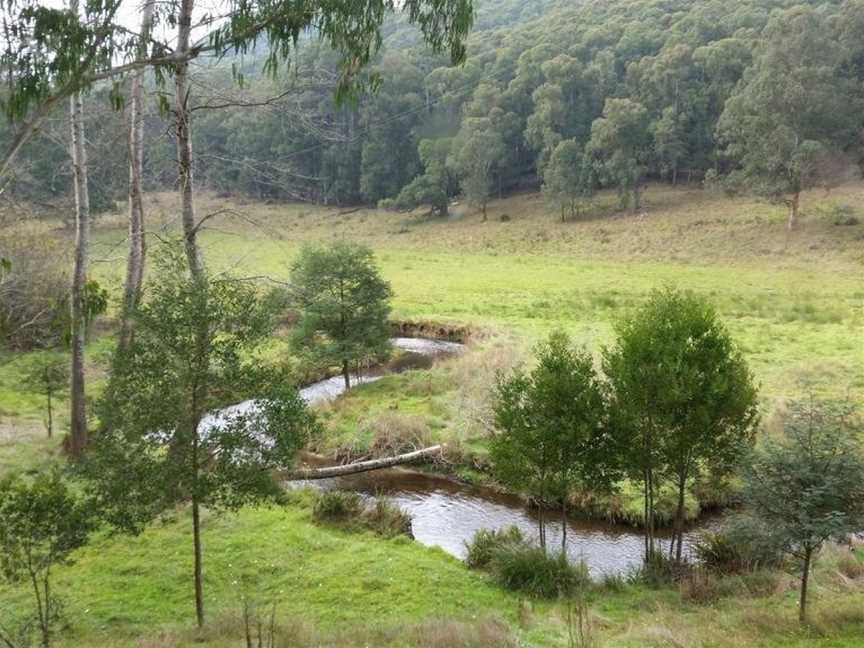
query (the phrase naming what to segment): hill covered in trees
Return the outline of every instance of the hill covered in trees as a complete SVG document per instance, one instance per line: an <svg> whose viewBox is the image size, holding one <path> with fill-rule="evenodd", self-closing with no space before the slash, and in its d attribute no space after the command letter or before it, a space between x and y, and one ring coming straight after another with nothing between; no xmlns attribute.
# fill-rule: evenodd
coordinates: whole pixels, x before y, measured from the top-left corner
<svg viewBox="0 0 864 648"><path fill-rule="evenodd" d="M264 77L256 55L201 65L195 75L194 135L198 180L216 191L275 200L304 200L327 204L382 204L399 208L427 205L440 214L459 193L482 210L489 197L521 188L541 188L563 216L576 215L598 188L617 187L623 205L638 208L640 188L648 178L673 182L706 180L780 199L790 207L790 225L797 216L797 194L803 189L856 174L864 87L864 5L858 1L743 0L732 7L718 0L616 0L605 2L486 0L478 3L466 64L455 67L424 49L412 28L394 19L384 30L384 46L367 79L377 90L340 103L333 98L339 75L337 55L311 39L302 45L289 68L274 78ZM124 118L110 110L106 88L91 93L90 129L95 204L108 205L125 194ZM41 200L69 195L69 173L55 163L65 157L62 123L33 142L19 164L17 191ZM172 184L174 177L174 141L153 100L148 121L146 172L152 189Z"/></svg>

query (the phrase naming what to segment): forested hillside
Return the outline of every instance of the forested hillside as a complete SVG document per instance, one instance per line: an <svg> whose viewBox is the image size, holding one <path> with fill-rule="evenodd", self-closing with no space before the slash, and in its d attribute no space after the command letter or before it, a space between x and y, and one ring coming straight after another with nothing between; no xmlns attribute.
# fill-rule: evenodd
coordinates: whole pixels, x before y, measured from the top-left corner
<svg viewBox="0 0 864 648"><path fill-rule="evenodd" d="M440 214L459 193L482 210L488 198L522 188L541 188L564 217L577 214L598 188L617 187L623 205L638 208L640 188L647 178L672 182L720 181L731 190L747 190L787 202L794 225L799 190L855 175L864 101L864 5L858 1L741 0L732 6L720 0L623 0L575 2L552 0L484 0L478 3L466 64L451 68L444 57L430 56L410 27L393 21L385 28L383 50L368 75L376 90L339 103L333 97L339 74L337 55L312 40L302 45L296 58L274 78L265 77L255 56L202 64L195 71L194 126L198 180L216 191L260 198L346 205L382 203L399 209L427 205ZM88 98L94 205L106 207L125 194L125 119L110 108L107 88L96 88ZM43 201L68 197L71 188L65 153L66 130L60 114L20 158L15 188L19 195ZM152 87L147 124L146 174L153 189L174 183L174 135L157 109L158 90Z"/></svg>

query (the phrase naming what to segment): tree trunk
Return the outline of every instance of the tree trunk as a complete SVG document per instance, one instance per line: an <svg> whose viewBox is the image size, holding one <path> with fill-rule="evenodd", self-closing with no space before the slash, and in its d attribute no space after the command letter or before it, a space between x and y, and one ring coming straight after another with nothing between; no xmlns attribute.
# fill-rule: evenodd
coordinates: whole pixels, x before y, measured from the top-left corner
<svg viewBox="0 0 864 648"><path fill-rule="evenodd" d="M53 416L52 401L51 392L50 389L47 393L47 435L50 440L53 435Z"/></svg>
<svg viewBox="0 0 864 648"><path fill-rule="evenodd" d="M566 494L562 499L562 507L561 511L562 515L562 542L561 546L562 550L562 555L566 557L567 529L567 505L567 499Z"/></svg>
<svg viewBox="0 0 864 648"><path fill-rule="evenodd" d="M350 377L349 364L348 360L343 360L342 367L342 373L344 381L346 391L350 389Z"/></svg>
<svg viewBox="0 0 864 648"><path fill-rule="evenodd" d="M193 531L194 567L194 581L195 597L196 617L198 626L202 627L204 623L203 589L202 576L202 553L200 527L200 516L199 505L197 497L193 496L192 505Z"/></svg>
<svg viewBox="0 0 864 648"><path fill-rule="evenodd" d="M674 165L673 163L672 174L672 184L673 186L677 186L678 180L678 166L676 162Z"/></svg>
<svg viewBox="0 0 864 648"><path fill-rule="evenodd" d="M286 477L288 481L303 480L311 480L324 479L371 471L428 459L436 456L440 456L444 449L444 445L436 445L392 457L350 463L343 465L312 469L302 469L291 472Z"/></svg>
<svg viewBox="0 0 864 648"><path fill-rule="evenodd" d="M85 397L84 344L86 326L83 300L87 269L90 228L90 213L87 160L84 136L82 99L79 92L70 97L71 149L75 203L75 247L74 264L70 298L71 322L71 383L70 392L71 412L69 453L74 457L80 457L87 442L87 419ZM77 2L73 0L69 7L77 13Z"/></svg>
<svg viewBox="0 0 864 648"><path fill-rule="evenodd" d="M486 202L483 202L482 207L482 222L487 222L487 207Z"/></svg>
<svg viewBox="0 0 864 648"><path fill-rule="evenodd" d="M672 541L673 547L677 543L677 547L675 550L675 560L679 565L682 559L683 529L685 506L686 475L679 480L678 489L678 500Z"/></svg>
<svg viewBox="0 0 864 648"><path fill-rule="evenodd" d="M634 185L633 192L633 211L634 213L639 211L641 207L641 191L639 181Z"/></svg>
<svg viewBox="0 0 864 648"><path fill-rule="evenodd" d="M797 228L799 214L800 192L795 192L789 202L789 208L787 224L787 231L790 232Z"/></svg>
<svg viewBox="0 0 864 648"><path fill-rule="evenodd" d="M197 243L197 228L193 198L193 182L191 124L191 114L189 109L188 62L178 63L175 70L175 110L178 163L179 187L181 202L181 211L186 257L192 277L197 280L203 279L203 267ZM176 54L180 56L186 55L190 48L191 23L194 0L181 0L178 18L178 33Z"/></svg>
<svg viewBox="0 0 864 648"><path fill-rule="evenodd" d="M805 623L807 618L807 593L812 552L812 548L808 547L805 549L803 570L801 582L800 594L799 617L800 623Z"/></svg>
<svg viewBox="0 0 864 648"><path fill-rule="evenodd" d="M142 189L143 163L143 98L144 72L143 68L135 72L132 79L130 92L129 149L129 189L128 193L129 213L129 250L124 288L123 309L121 316L121 327L117 351L125 351L132 342L132 314L139 303L145 258L144 215ZM141 26L142 40L149 36L154 4L154 0L149 0L144 4ZM144 41L137 55L143 58L148 53Z"/></svg>
<svg viewBox="0 0 864 648"><path fill-rule="evenodd" d="M545 526L544 510L543 509L542 503L538 503L538 517L539 537L540 547L545 551L546 547Z"/></svg>

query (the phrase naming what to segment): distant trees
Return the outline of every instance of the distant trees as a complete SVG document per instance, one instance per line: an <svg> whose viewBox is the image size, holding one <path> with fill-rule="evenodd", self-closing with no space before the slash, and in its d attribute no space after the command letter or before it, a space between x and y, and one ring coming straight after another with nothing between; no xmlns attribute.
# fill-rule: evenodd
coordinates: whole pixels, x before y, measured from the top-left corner
<svg viewBox="0 0 864 648"><path fill-rule="evenodd" d="M852 79L847 77L843 66L844 50L832 30L830 20L824 13L811 7L800 6L789 10L772 20L765 29L754 64L746 70L737 91L728 100L717 127L718 136L734 166L728 182L785 203L788 208L787 228L792 231L798 222L801 192L820 183L830 183L845 176L847 165L843 163L842 152L853 141L861 104Z"/></svg>
<svg viewBox="0 0 864 648"><path fill-rule="evenodd" d="M505 148L503 139L488 118L466 119L459 134L455 140L448 164L454 168L465 196L469 203L481 210L483 221L487 219L486 207L492 190L494 177L493 170L505 158Z"/></svg>
<svg viewBox="0 0 864 648"><path fill-rule="evenodd" d="M561 142L555 147L544 172L542 189L544 197L559 210L562 222L565 222L568 215L572 218L579 215L581 205L594 195L594 171L591 166L591 162L575 139L569 139Z"/></svg>
<svg viewBox="0 0 864 648"><path fill-rule="evenodd" d="M179 249L172 249L156 262L156 281L148 289L145 302L135 311L135 334L127 350L117 356L98 412L104 429L95 437L84 468L94 497L110 523L135 532L159 512L182 503L191 503L196 617L200 626L204 618L201 512L202 507L235 509L247 504L278 499L282 491L271 471L290 467L295 452L316 429L315 422L289 380L281 372L262 367L255 354L272 334L272 312L248 282L226 276L193 278ZM234 408L220 409L245 397L254 399Z"/></svg>
<svg viewBox="0 0 864 648"><path fill-rule="evenodd" d="M292 341L293 347L298 351L309 355L316 364L338 365L342 372L346 389L350 388L350 369L367 360L385 358L390 352L388 319L390 311L389 300L392 294L389 283L382 278L370 249L358 244L339 242L326 246L303 248L292 269L291 278L291 294L301 314Z"/></svg>
<svg viewBox="0 0 864 648"><path fill-rule="evenodd" d="M448 206L454 183L447 164L447 160L452 143L452 139L426 140L419 142L418 153L425 171L404 187L394 199L387 199L380 203L383 208L413 209L423 205L429 205L434 216L448 216Z"/></svg>
<svg viewBox="0 0 864 648"><path fill-rule="evenodd" d="M575 348L567 335L559 330L534 349L538 365L529 372L518 369L508 376L501 376L497 384L494 410L497 433L491 439L490 452L496 476L504 483L531 496L539 505L539 535L541 547L546 548L546 535L543 508L558 504L565 517L567 502L576 487L590 484L593 490L608 484L613 473L610 440L606 424L606 409L600 382L594 370L591 355ZM566 516L562 521L562 552L566 546Z"/></svg>
<svg viewBox="0 0 864 648"><path fill-rule="evenodd" d="M641 188L651 155L651 142L647 110L639 102L625 98L607 99L601 118L593 121L588 148L594 157L599 176L606 182L617 187L622 207L630 206L634 212L641 208Z"/></svg>
<svg viewBox="0 0 864 648"><path fill-rule="evenodd" d="M856 413L849 405L812 402L793 404L780 439L769 438L755 450L744 465L745 501L754 516L771 529L772 535L782 540L789 552L801 561L799 616L801 622L806 621L809 577L813 561L825 541L859 531L864 525L864 456L861 443L863 429Z"/></svg>
<svg viewBox="0 0 864 648"><path fill-rule="evenodd" d="M69 381L69 368L66 359L61 357L42 356L29 369L25 377L28 386L46 398L46 426L48 439L53 436L53 408L54 398L68 389Z"/></svg>
<svg viewBox="0 0 864 648"><path fill-rule="evenodd" d="M95 525L93 510L64 480L59 472L40 473L33 478L7 477L0 484L0 579L10 585L24 583L31 588L35 610L34 619L43 648L50 646L61 608L59 599L52 587L52 568L67 562L74 550L84 545ZM0 624L0 643L11 647L30 644L28 632L5 626L9 618L4 618ZM19 645L19 634L25 634Z"/></svg>

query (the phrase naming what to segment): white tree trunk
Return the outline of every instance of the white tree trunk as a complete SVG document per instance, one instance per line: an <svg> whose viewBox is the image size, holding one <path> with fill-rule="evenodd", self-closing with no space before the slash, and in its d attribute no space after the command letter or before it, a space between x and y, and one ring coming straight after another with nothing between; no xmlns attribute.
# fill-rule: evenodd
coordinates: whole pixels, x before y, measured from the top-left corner
<svg viewBox="0 0 864 648"><path fill-rule="evenodd" d="M135 71L131 84L129 128L129 190L128 194L129 212L129 250L124 290L123 308L119 343L118 347L121 351L129 347L132 337L132 323L131 316L139 301L144 268L145 256L144 214L142 188L143 166L143 102L144 68ZM154 0L148 0L144 6L141 25L142 46L139 50L139 57L144 58L147 53L146 40L150 32L154 4Z"/></svg>
<svg viewBox="0 0 864 648"><path fill-rule="evenodd" d="M74 264L70 299L71 317L71 387L70 391L71 415L69 452L74 457L80 456L87 442L87 419L85 395L84 347L86 326L83 301L87 270L90 229L90 212L86 148L84 137L82 100L79 92L70 97L71 145L71 154L73 170L75 203L75 245ZM70 5L77 10L77 2Z"/></svg>
<svg viewBox="0 0 864 648"><path fill-rule="evenodd" d="M435 445L430 447L391 457L370 460L329 467L320 468L302 469L291 472L287 476L288 481L325 479L371 471L415 462L428 460L442 454L444 445Z"/></svg>

